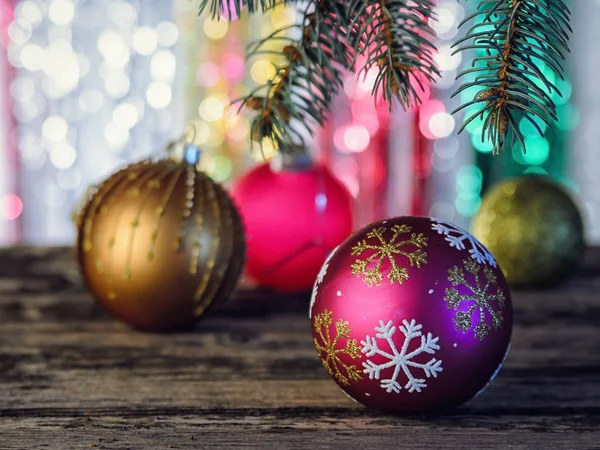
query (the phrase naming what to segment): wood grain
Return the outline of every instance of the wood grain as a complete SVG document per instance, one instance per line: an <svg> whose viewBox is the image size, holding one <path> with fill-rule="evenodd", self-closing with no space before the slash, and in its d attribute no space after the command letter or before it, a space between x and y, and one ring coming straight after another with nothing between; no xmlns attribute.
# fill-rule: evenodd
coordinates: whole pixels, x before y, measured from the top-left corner
<svg viewBox="0 0 600 450"><path fill-rule="evenodd" d="M314 350L307 315L308 295L280 298L258 290L240 289L229 303L190 332L162 335L136 332L112 320L92 301L80 284L70 248L18 248L0 251L0 449L87 449L250 448L283 449L307 448L506 449L600 449L600 250L590 250L583 268L566 285L544 292L514 292L515 327L511 354L497 379L481 396L450 415L425 418L396 418L369 412L349 399L328 378Z"/></svg>

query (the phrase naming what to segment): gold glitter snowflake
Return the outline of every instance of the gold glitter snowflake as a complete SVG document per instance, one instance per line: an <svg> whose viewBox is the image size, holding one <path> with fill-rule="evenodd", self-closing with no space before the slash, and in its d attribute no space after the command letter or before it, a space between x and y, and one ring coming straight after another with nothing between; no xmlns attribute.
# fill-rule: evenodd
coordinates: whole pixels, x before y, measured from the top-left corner
<svg viewBox="0 0 600 450"><path fill-rule="evenodd" d="M348 322L340 319L335 323L335 336L332 340L330 333L330 329L332 322L332 311L326 310L321 313L316 315L314 321L313 325L319 339L315 338L314 343L323 364L328 373L343 385L347 386L362 379L362 375L355 365L347 365L340 359L340 355L347 355L351 358L356 359L360 357L360 347L355 339L350 339L350 331ZM346 344L345 348L338 349L337 345L340 339L346 339Z"/></svg>
<svg viewBox="0 0 600 450"><path fill-rule="evenodd" d="M396 255L404 256L409 259L410 266L419 268L426 263L427 253L421 249L427 246L427 238L421 233L411 233L411 227L404 225L395 225L390 228L384 227L376 228L368 233L367 238L377 241L374 243L364 240L356 244L352 249L352 256L359 256L368 250L374 250L369 256L363 259L358 258L351 267L353 274L361 277L368 286L380 285L384 275L381 269L383 263L387 258L391 265L391 269L387 275L391 285L397 282L401 284L410 277L406 267L399 267L396 261ZM384 236L388 232L392 233L391 239L387 242ZM410 238L402 240L401 237L410 233ZM404 250L409 245L417 248L410 250ZM374 266L369 267L369 263L375 262Z"/></svg>
<svg viewBox="0 0 600 450"><path fill-rule="evenodd" d="M473 314L479 309L479 323L474 328L475 336L483 341L489 334L492 327L496 331L502 326L503 316L501 312L505 305L505 293L497 287L497 278L492 268L486 265L482 266L472 259L463 261L464 269L456 266L450 269L448 278L452 283L453 287L447 288L444 299L447 303L448 308L456 310L464 303L472 303L467 311L457 312L454 320L457 329L465 332L473 327ZM471 274L474 281L474 285L466 280L465 271ZM468 293L460 293L456 286L463 286L468 289ZM486 319L486 311L491 318L491 328ZM480 276L483 267L484 281ZM493 302L497 307L496 311L492 306Z"/></svg>

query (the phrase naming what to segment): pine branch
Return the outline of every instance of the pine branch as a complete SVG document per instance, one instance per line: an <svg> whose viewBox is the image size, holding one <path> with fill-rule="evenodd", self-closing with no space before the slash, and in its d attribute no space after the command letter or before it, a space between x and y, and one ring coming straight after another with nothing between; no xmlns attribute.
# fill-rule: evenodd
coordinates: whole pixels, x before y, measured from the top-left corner
<svg viewBox="0 0 600 450"><path fill-rule="evenodd" d="M570 22L570 10L562 0L480 0L477 11L462 22L460 28L470 22L474 23L463 38L456 43L457 49L454 53L470 50L483 50L484 54L474 59L470 67L461 73L457 78L468 78L452 96L458 95L468 89L478 89L472 100L465 103L452 113L474 106L478 110L467 117L459 132L463 131L469 123L479 118L483 121L482 142L489 138L496 154L508 144L512 146L518 141L525 148L525 138L519 127L522 118L529 121L540 134L544 134L538 120L549 127L552 121L557 120L556 107L551 95L562 95L544 70L544 65L555 75L564 80L562 63L569 48L568 43L571 32Z"/></svg>
<svg viewBox="0 0 600 450"><path fill-rule="evenodd" d="M284 153L303 151L305 147L305 135L313 135L314 124L323 125L334 96L342 84L341 70L347 61L348 50L344 40L340 38L340 30L344 30L347 25L347 7L346 0L312 0L309 4L303 16L302 22L286 29L276 30L273 34L253 45L248 58L267 53L275 53L269 47L272 42L277 41L284 43L283 49L279 54L284 62L276 68L276 77L256 89L243 99L242 107L246 106L257 113L252 122L251 129L252 139L260 144L265 137L272 141L275 148ZM301 38L295 39L288 37L289 28L298 30Z"/></svg>
<svg viewBox="0 0 600 450"><path fill-rule="evenodd" d="M349 43L358 55L367 56L365 67L361 70L365 74L376 66L378 73L373 88L373 96L380 92L393 110L392 99L397 98L405 109L420 103L420 96L416 89L416 84L423 90L422 81L434 82L440 75L433 58L435 46L430 40L436 34L428 24L433 15L434 2L430 0L350 0L352 23L349 30Z"/></svg>
<svg viewBox="0 0 600 450"><path fill-rule="evenodd" d="M199 10L199 14L203 14L206 9L208 8L212 17L215 18L227 17L227 19L231 21L233 16L239 17L243 8L246 7L249 14L252 15L256 13L263 13L275 7L276 5L281 4L287 5L300 2L300 0L200 0Z"/></svg>

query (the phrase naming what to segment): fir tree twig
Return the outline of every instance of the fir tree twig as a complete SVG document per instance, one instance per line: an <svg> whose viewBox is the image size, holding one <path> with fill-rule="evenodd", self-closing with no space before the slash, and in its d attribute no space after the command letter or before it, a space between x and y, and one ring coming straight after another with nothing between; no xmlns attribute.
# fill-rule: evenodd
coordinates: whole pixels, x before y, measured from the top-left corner
<svg viewBox="0 0 600 450"><path fill-rule="evenodd" d="M364 74L376 65L378 73L373 88L373 94L382 93L383 97L389 104L391 110L393 106L393 99L397 98L405 109L420 103L420 96L415 88L416 84L423 90L422 81L434 82L440 75L433 58L435 47L431 40L435 33L428 23L433 15L434 3L430 0L349 0L351 4L350 13L352 22L349 28L349 42L357 56L362 55L366 56L366 63L362 70Z"/></svg>
<svg viewBox="0 0 600 450"><path fill-rule="evenodd" d="M333 98L342 83L341 72L349 51L344 40L340 38L340 30L344 30L347 25L347 7L346 0L314 0L309 3L301 23L287 28L294 28L300 33L300 37L296 39L289 37L289 29L280 29L250 47L249 59L257 55L278 53L284 62L276 67L276 78L258 87L243 99L240 109L245 106L257 112L251 126L251 135L253 140L261 144L264 138L270 138L276 149L284 153L304 150L306 134L313 135L313 124L323 125ZM272 51L269 46L275 39L285 44L281 52Z"/></svg>
<svg viewBox="0 0 600 450"><path fill-rule="evenodd" d="M458 47L455 53L470 50L483 50L484 54L475 58L470 66L456 78L467 78L453 96L472 88L478 89L472 100L465 103L452 113L474 106L478 110L466 118L460 132L473 121L479 118L483 119L482 142L489 139L496 154L508 144L512 146L518 141L525 148L525 140L519 125L523 118L530 122L542 136L543 132L538 120L548 126L557 119L556 106L551 97L553 93L562 95L544 70L544 65L557 76L563 79L565 53L569 52L568 42L570 35L570 10L562 0L480 0L477 11L465 19L459 27L475 21L464 37L454 44Z"/></svg>

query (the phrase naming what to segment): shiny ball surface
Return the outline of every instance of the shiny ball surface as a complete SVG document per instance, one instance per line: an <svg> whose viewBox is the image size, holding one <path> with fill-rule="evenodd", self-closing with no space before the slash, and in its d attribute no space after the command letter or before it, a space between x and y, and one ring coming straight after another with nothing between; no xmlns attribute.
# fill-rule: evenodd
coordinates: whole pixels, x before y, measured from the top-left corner
<svg viewBox="0 0 600 450"><path fill-rule="evenodd" d="M323 266L314 286L310 312L315 347L324 367L334 381L351 397L369 408L390 413L413 414L441 412L459 406L479 394L497 374L508 352L512 329L512 304L509 290L501 270L488 250L465 231L450 223L422 217L398 217L371 224L353 235L331 254Z"/></svg>
<svg viewBox="0 0 600 450"><path fill-rule="evenodd" d="M280 292L298 292L310 290L322 264L329 253L351 234L353 225L352 218L352 198L345 186L324 166L316 165L294 170L289 169L275 170L268 164L262 164L253 169L238 181L231 193L241 212L247 238L247 250L246 271L251 278L261 285Z"/></svg>
<svg viewBox="0 0 600 450"><path fill-rule="evenodd" d="M500 264L511 287L535 287L554 284L567 278L578 266L583 256L584 246L584 230L581 215L573 200L564 188L548 177L534 176L525 176L506 180L497 184L484 196L482 204L472 223L472 233L491 250Z"/></svg>
<svg viewBox="0 0 600 450"><path fill-rule="evenodd" d="M236 285L243 266L245 245L241 222L236 208L224 190L206 175L197 171L194 166L169 160L159 160L133 164L114 174L101 184L86 201L78 217L77 257L84 281L91 293L110 314L135 328L153 331L167 331L191 326L218 302L227 298Z"/></svg>

